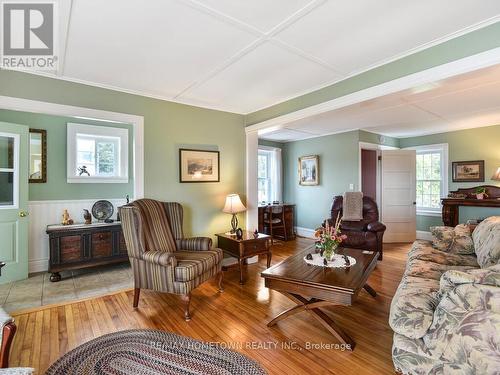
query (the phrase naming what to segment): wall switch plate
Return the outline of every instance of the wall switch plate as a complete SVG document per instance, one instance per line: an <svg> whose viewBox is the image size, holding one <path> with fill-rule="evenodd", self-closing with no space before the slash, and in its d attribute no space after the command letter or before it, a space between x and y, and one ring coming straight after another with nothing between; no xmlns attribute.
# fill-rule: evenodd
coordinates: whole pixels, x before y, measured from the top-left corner
<svg viewBox="0 0 500 375"><path fill-rule="evenodd" d="M352 184L349 184L349 188L351 192L352 191L354 190L354 184L350 183Z"/></svg>

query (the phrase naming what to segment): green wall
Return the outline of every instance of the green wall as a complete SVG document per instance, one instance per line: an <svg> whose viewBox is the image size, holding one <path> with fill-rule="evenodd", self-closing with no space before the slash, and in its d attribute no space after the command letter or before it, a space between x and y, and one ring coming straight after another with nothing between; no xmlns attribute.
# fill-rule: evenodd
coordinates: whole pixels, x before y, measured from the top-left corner
<svg viewBox="0 0 500 375"><path fill-rule="evenodd" d="M284 182L284 201L296 204L296 226L306 228L313 229L319 226L328 215L333 196L341 194L349 189L349 184L354 184L354 190L358 189L359 171L359 135L358 131L344 133L286 143L283 150ZM312 154L319 155L319 186L301 186L298 182L298 157Z"/></svg>
<svg viewBox="0 0 500 375"><path fill-rule="evenodd" d="M31 128L47 130L47 183L29 183L29 200L33 201L48 200L97 199L102 198L106 199L123 198L127 195L133 196L134 185L133 166L133 140L132 125L85 120L65 117L5 110L0 109L0 121L11 123L27 125ZM129 182L120 184L68 184L66 169L66 142L67 137L66 126L67 122L72 122L95 125L103 125L129 129Z"/></svg>
<svg viewBox="0 0 500 375"><path fill-rule="evenodd" d="M386 136L383 137L383 142L380 141L380 139L381 135L363 130L359 130L359 141L368 143L386 145L384 146L400 147L400 143L398 138L397 138Z"/></svg>
<svg viewBox="0 0 500 375"><path fill-rule="evenodd" d="M500 22L491 25L456 38L376 68L315 91L249 114L245 116L246 125L251 125L314 105L324 102L399 78L469 56L500 47Z"/></svg>
<svg viewBox="0 0 500 375"><path fill-rule="evenodd" d="M485 184L490 185L500 185L499 181L494 181L490 179L493 174L500 165L500 149L499 145L500 135L500 125L438 134L418 137L400 139L400 144L401 148L423 145L444 143L448 143L449 151L449 190L455 190L460 187L471 187ZM454 161L465 161L469 160L485 160L485 183L456 183L452 182L452 176L451 163ZM500 209L496 208L485 208L463 207L460 210L460 222L465 222L466 220L500 214ZM442 225L441 217L417 216L417 230L428 231L430 226L437 225Z"/></svg>
<svg viewBox="0 0 500 375"><path fill-rule="evenodd" d="M217 232L224 231L229 227L230 216L221 212L227 194L235 192L245 195L245 140L243 115L211 110L104 89L95 87L18 72L0 70L0 95L38 100L55 103L144 116L145 158L145 196L168 201L176 201L183 204L185 212L184 227L188 235L212 235ZM180 184L178 178L178 148L186 146L203 149L216 149L220 150L221 183ZM244 228L244 215L239 215L240 222Z"/></svg>

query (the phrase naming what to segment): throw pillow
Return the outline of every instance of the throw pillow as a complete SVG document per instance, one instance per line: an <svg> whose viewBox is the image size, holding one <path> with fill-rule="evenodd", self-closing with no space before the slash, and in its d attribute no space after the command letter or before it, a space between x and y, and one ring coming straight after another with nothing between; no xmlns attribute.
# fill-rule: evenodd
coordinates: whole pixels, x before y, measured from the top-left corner
<svg viewBox="0 0 500 375"><path fill-rule="evenodd" d="M474 231L472 236L474 242L475 252L477 256L477 261L481 268L486 268L500 262L500 216L493 216L486 219L479 224Z"/></svg>
<svg viewBox="0 0 500 375"><path fill-rule="evenodd" d="M448 252L453 242L454 236L454 228L445 226L436 226L430 228L432 236L433 236L432 245L435 249L445 252Z"/></svg>
<svg viewBox="0 0 500 375"><path fill-rule="evenodd" d="M433 236L432 244L434 248L441 251L455 254L466 255L474 254L474 244L471 236L469 227L463 224L459 224L455 228L451 227L441 226L431 227L431 232Z"/></svg>
<svg viewBox="0 0 500 375"><path fill-rule="evenodd" d="M464 224L459 224L454 229L454 236L452 244L449 250L450 253L458 254L463 255L467 255L474 254L474 246L472 237L470 232L470 228Z"/></svg>

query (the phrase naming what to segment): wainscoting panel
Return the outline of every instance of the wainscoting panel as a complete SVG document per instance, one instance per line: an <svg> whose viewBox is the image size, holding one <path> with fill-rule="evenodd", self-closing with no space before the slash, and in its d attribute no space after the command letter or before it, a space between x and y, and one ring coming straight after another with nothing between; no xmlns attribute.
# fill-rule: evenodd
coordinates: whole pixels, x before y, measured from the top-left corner
<svg viewBox="0 0 500 375"><path fill-rule="evenodd" d="M83 215L83 209L88 209L90 212L93 205L98 199L91 200L72 200L50 201L29 201L29 208L29 272L40 272L48 270L48 261L49 257L48 242L48 236L46 232L47 225L60 223L64 209L67 209L71 217L75 223L80 223L84 222ZM115 209L112 219L116 219L117 207L126 204L126 199L108 199L113 205ZM97 220L93 217L93 221Z"/></svg>

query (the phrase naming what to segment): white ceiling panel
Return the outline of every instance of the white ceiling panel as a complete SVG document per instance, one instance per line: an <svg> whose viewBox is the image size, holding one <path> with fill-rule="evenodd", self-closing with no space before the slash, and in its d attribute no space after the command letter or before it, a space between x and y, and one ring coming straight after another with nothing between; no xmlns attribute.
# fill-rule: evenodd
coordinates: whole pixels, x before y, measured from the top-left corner
<svg viewBox="0 0 500 375"><path fill-rule="evenodd" d="M66 57L64 75L74 78L163 96L172 97L205 75L257 38L242 29L235 28L220 20L174 0L151 0L144 2L125 0L74 0Z"/></svg>
<svg viewBox="0 0 500 375"><path fill-rule="evenodd" d="M492 17L500 13L500 2L496 0L485 0L478 2L467 0L421 0L417 1L383 0L334 1L329 0L278 34L277 38L326 61L341 72L350 73L364 69L372 65L394 57L422 45Z"/></svg>
<svg viewBox="0 0 500 375"><path fill-rule="evenodd" d="M282 22L296 12L312 1L310 0L250 0L199 0L200 3L225 14L251 26L263 32L267 32Z"/></svg>
<svg viewBox="0 0 500 375"><path fill-rule="evenodd" d="M334 72L320 65L316 64L281 47L270 42L266 42L241 58L238 63L229 66L215 77L183 94L180 98L199 101L203 100L210 105L220 103L225 108L234 108L238 111L247 112L266 105L266 103L276 103L304 92L310 87L319 85L323 82L335 79L339 77Z"/></svg>
<svg viewBox="0 0 500 375"><path fill-rule="evenodd" d="M298 132L306 132L302 139L357 129L363 129L373 132L396 137L407 137L495 125L500 124L500 100L498 94L500 90L500 65L483 69L412 89L402 91L295 121L284 125L284 131L291 130ZM276 128L273 140L287 142L288 136L280 139L280 130Z"/></svg>
<svg viewBox="0 0 500 375"><path fill-rule="evenodd" d="M492 84L476 87L470 89L450 92L445 95L438 96L414 102L418 107L431 112L441 117L451 117L475 113L500 107L500 82Z"/></svg>
<svg viewBox="0 0 500 375"><path fill-rule="evenodd" d="M272 141L277 141L288 142L292 141L299 140L313 136L313 134L308 133L294 130L286 129L281 129L279 130L262 135L261 138Z"/></svg>

